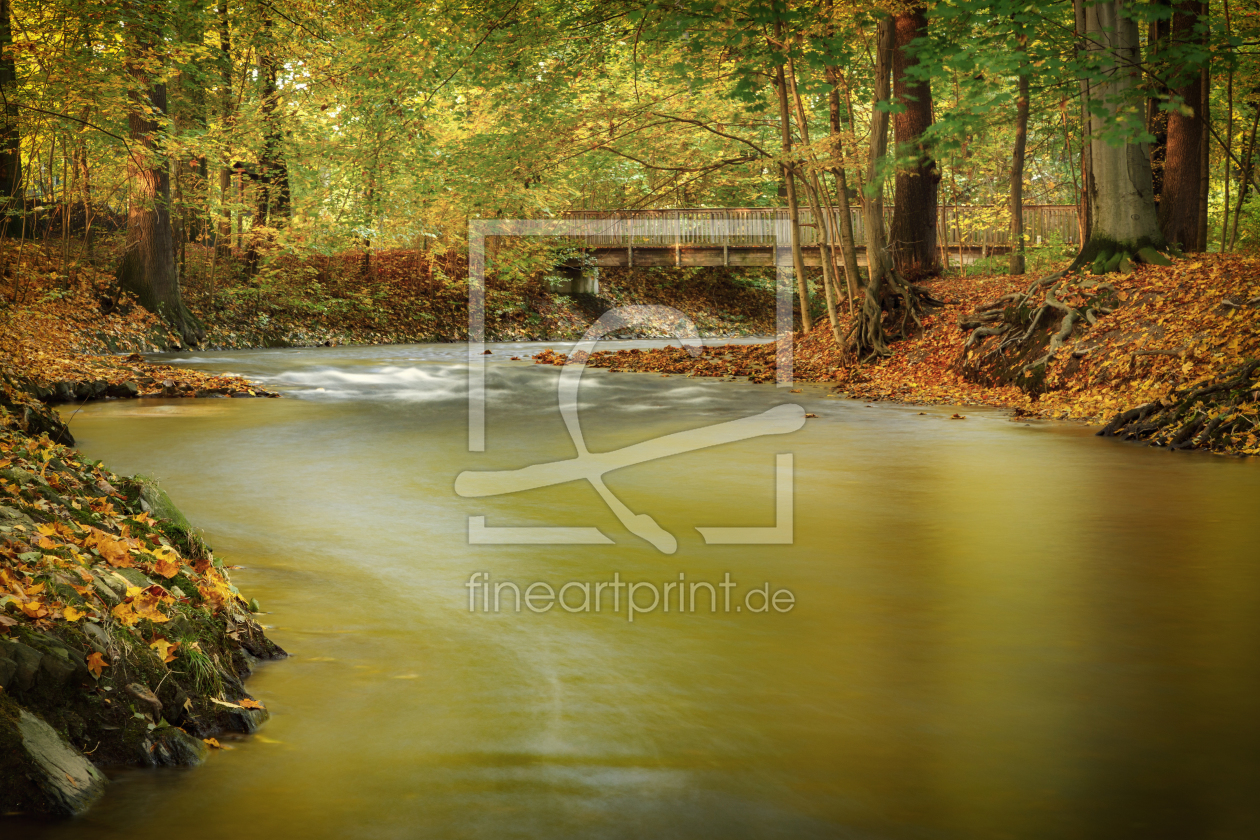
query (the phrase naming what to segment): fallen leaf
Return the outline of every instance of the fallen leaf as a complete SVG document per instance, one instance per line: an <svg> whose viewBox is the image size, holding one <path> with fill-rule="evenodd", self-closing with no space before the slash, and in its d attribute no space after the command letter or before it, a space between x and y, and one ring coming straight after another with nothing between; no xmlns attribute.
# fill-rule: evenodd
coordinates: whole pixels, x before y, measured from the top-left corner
<svg viewBox="0 0 1260 840"><path fill-rule="evenodd" d="M203 738L203 742L213 749L222 749L222 745L214 738Z"/></svg>
<svg viewBox="0 0 1260 840"><path fill-rule="evenodd" d="M155 568L156 573L166 578L171 578L180 572L179 553L167 546L161 546L152 552L157 561Z"/></svg>
<svg viewBox="0 0 1260 840"><path fill-rule="evenodd" d="M92 652L87 659L87 666L95 678L99 679L104 668L109 666L110 663L106 661L103 655L99 652Z"/></svg>
<svg viewBox="0 0 1260 840"><path fill-rule="evenodd" d="M159 635L149 646L155 650L164 663L169 663L175 660L175 656L174 652L180 645L179 641L173 642Z"/></svg>
<svg viewBox="0 0 1260 840"><path fill-rule="evenodd" d="M242 698L239 702L240 707L247 709L261 709L265 708L262 704L257 701L250 698Z"/></svg>
<svg viewBox="0 0 1260 840"><path fill-rule="evenodd" d="M66 620L72 622L77 621L87 615L87 613L81 611L72 606L66 606L63 611L63 615Z"/></svg>

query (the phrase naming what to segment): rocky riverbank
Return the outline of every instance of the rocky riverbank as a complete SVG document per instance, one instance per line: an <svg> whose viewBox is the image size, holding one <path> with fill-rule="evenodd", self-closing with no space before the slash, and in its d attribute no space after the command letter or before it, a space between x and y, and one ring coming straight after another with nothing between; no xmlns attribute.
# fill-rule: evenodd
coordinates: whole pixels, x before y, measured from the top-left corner
<svg viewBox="0 0 1260 840"><path fill-rule="evenodd" d="M286 655L266 637L223 565L160 488L142 478L118 476L66 445L73 440L61 420L36 398L28 382L7 375L0 404L0 812L65 816L83 812L100 796L107 781L100 767L198 765L224 732L254 732L268 715L242 685L259 661Z"/></svg>

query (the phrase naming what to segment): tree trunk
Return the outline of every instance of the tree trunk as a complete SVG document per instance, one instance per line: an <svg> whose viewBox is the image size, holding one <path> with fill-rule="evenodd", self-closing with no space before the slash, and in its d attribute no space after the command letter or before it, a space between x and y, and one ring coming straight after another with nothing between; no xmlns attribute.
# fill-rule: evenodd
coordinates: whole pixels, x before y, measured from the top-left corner
<svg viewBox="0 0 1260 840"><path fill-rule="evenodd" d="M218 0L218 32L220 52L220 97L222 122L225 131L231 127L234 121L234 104L232 94L232 62L228 0ZM219 191L220 213L217 229L216 244L216 256L226 256L230 250L232 233L231 188L232 170L228 153L225 148L219 175Z"/></svg>
<svg viewBox="0 0 1260 840"><path fill-rule="evenodd" d="M273 33L273 22L270 14L265 12L261 22L263 33L263 43L260 53L260 72L263 82L261 111L265 134L258 170L258 199L246 262L247 273L252 276L256 273L260 258L261 239L269 235L267 230L281 227L289 217L291 206L288 173L282 146L283 136L279 111L278 68L277 46Z"/></svg>
<svg viewBox="0 0 1260 840"><path fill-rule="evenodd" d="M817 175L818 163L813 152L808 151L810 171L802 173L802 180L815 222L815 229L819 242L819 253L823 276L827 312L837 347L841 340L836 304L838 284L831 219L832 208L828 205ZM794 61L789 57L787 65L787 79L795 109L802 144L809 151L811 144L808 125L808 117L798 88Z"/></svg>
<svg viewBox="0 0 1260 840"><path fill-rule="evenodd" d="M1209 207L1210 191L1210 157L1211 89L1210 68L1206 63L1200 72L1202 85L1201 98L1203 114L1200 123L1202 131L1200 142L1200 168L1198 238L1195 249L1200 253L1208 250ZM1203 5L1203 15L1207 16L1207 6L1206 1ZM1207 36L1205 33L1205 45Z"/></svg>
<svg viewBox="0 0 1260 840"><path fill-rule="evenodd" d="M1173 93L1183 101L1184 107L1168 112L1167 142L1163 166L1163 186L1159 197L1158 214L1160 231L1165 241L1188 251L1196 250L1199 244L1200 192L1204 115L1203 88L1199 66L1171 68L1166 61L1165 66L1174 82ZM1175 6L1170 35L1172 45L1185 44L1197 39L1195 29L1199 19L1200 3L1196 0L1184 0Z"/></svg>
<svg viewBox="0 0 1260 840"><path fill-rule="evenodd" d="M1107 128L1140 120L1140 114L1131 113L1133 95L1141 81L1141 58L1137 24L1126 13L1130 0L1105 0L1096 3L1080 0L1084 5L1086 52L1091 54L1091 65L1111 68L1105 79L1090 86L1090 182L1087 189L1092 225L1090 238L1073 264L1077 266L1090 262L1101 252L1113 253L1120 249L1133 253L1145 246L1164 246L1155 210L1149 151L1144 144L1130 138L1114 145L1104 139Z"/></svg>
<svg viewBox="0 0 1260 840"><path fill-rule="evenodd" d="M1227 245L1230 217L1231 158L1233 154L1234 124L1234 64L1230 62L1228 69L1226 97L1227 101L1227 122L1225 136L1225 152L1222 164L1222 178L1224 190L1220 252L1224 253ZM1227 39L1232 38L1232 20L1230 0L1224 0L1223 8Z"/></svg>
<svg viewBox="0 0 1260 840"><path fill-rule="evenodd" d="M1232 250L1237 244L1239 220L1245 200L1250 191L1254 157L1256 148L1257 130L1260 126L1260 102L1250 102L1253 112L1253 120L1248 139L1239 178L1237 201L1231 227L1228 248Z"/></svg>
<svg viewBox="0 0 1260 840"><path fill-rule="evenodd" d="M801 323L803 332L807 333L812 331L813 325L809 308L808 289L801 248L799 221L799 210L790 160L792 151L791 140L791 126L788 105L788 96L783 65L778 65L775 70L776 86L780 113L781 143L784 160L781 166L787 197L791 230L792 252L801 312ZM776 36L781 37L781 25L776 22Z"/></svg>
<svg viewBox="0 0 1260 840"><path fill-rule="evenodd" d="M896 101L905 108L894 116L894 134L898 159L913 156L915 163L909 167L898 166L895 180L894 207L890 245L897 269L910 280L938 272L936 237L939 172L923 143L922 136L933 122L931 89L929 81L912 78L909 73L919 62L909 49L913 42L926 36L927 26L926 7L918 6L895 16L895 49L892 62Z"/></svg>
<svg viewBox="0 0 1260 840"><path fill-rule="evenodd" d="M133 293L144 307L164 318L187 347L199 343L204 334L182 300L176 266L170 216L169 164L160 137L167 108L166 84L155 80L149 75L157 61L154 45L158 38L152 33L132 33L125 66L131 79L129 125L132 144L127 166L131 187L125 252L116 272L120 289Z"/></svg>
<svg viewBox="0 0 1260 840"><path fill-rule="evenodd" d="M839 68L829 67L827 71L827 79L833 86L829 96L831 138L833 143L831 171L836 183L837 201L839 208L839 234L848 292L851 301L857 298L860 278L853 229L846 171L843 158L841 111L837 86L841 79Z"/></svg>
<svg viewBox="0 0 1260 840"><path fill-rule="evenodd" d="M1029 65L1027 57L1027 37L1022 31L1017 37L1020 49L1020 58L1015 136L1010 177L1011 235L1011 247L1008 270L1012 275L1022 275L1026 271L1023 208L1023 183L1029 109Z"/></svg>
<svg viewBox="0 0 1260 840"><path fill-rule="evenodd" d="M22 203L21 187L22 183L21 150L16 93L16 65L13 57L10 9L10 0L0 0L0 100L3 104L0 114L0 214L4 215L0 223L0 236L7 236L10 228L10 217L8 212L14 202Z"/></svg>
<svg viewBox="0 0 1260 840"><path fill-rule="evenodd" d="M1090 81L1082 76L1078 83L1082 136L1082 143L1080 167L1081 171L1081 186L1077 197L1079 238L1082 248L1088 243L1092 233L1092 215L1089 197L1092 190L1092 168L1090 155L1091 141L1090 134L1091 124L1089 112L1090 90ZM1085 0L1074 0L1074 57L1079 61L1086 35Z"/></svg>

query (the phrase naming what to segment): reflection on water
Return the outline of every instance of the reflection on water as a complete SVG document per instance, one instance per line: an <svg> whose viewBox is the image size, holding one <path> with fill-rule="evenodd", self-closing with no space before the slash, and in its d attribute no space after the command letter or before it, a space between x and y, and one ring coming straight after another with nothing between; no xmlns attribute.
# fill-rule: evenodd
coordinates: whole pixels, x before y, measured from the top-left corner
<svg viewBox="0 0 1260 840"><path fill-rule="evenodd" d="M84 451L120 470L154 475L233 564L240 587L261 600L275 639L295 656L262 669L250 686L275 714L265 730L192 772L124 772L96 810L74 824L21 828L27 837L471 837L1233 838L1260 834L1260 568L1260 464L1103 442L1077 426L1025 425L973 408L961 423L946 410L869 406L763 386L589 371L583 384L583 430L593 452L762 411L790 399L820 416L792 435L751 440L630 467L606 477L615 494L680 538L671 557L625 531L585 481L487 499L459 499L452 487L461 470L509 469L575 455L554 404L557 369L510 361L525 345L495 345L488 370L487 452L467 453L462 346L236 352L198 356L201 368L248 373L286 390L291 399L113 402L86 406L72 423ZM497 582L636 581L738 581L736 604L750 585L789 589L797 600L790 613L725 612L658 610L628 622L624 612L469 613L467 581L477 571ZM774 525L774 455L795 452L795 544L706 547L694 527ZM608 546L468 546L468 516L496 525L596 526L616 541Z"/></svg>

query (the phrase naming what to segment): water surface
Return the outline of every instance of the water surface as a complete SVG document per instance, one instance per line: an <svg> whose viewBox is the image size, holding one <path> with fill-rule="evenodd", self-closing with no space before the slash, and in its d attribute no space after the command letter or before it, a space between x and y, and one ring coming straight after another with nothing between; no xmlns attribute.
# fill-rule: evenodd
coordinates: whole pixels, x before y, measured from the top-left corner
<svg viewBox="0 0 1260 840"><path fill-rule="evenodd" d="M460 499L452 487L462 469L507 469L575 454L554 401L558 368L508 361L538 346L492 345L486 452L467 452L464 348L452 345L226 352L184 358L202 369L250 374L286 391L284 400L112 401L82 408L71 424L83 450L119 471L154 475L231 564L237 585L262 602L271 636L294 656L261 669L249 686L274 714L266 728L193 771L123 772L95 810L70 824L20 827L24 836L57 838L623 838L1237 838L1260 836L1260 463L1154 450L1095 438L1083 426L1021 423L987 410L923 409L828 399L824 390L590 371L583 385L583 430L597 452L794 401L819 416L793 435L749 440L610 473L607 484L635 513L648 513L680 540L678 553L667 556L626 531L585 481L488 499ZM731 611L710 612L703 588L696 611L612 612L469 612L468 580L477 571L500 583L634 581L737 581ZM792 545L706 546L694 527L774 525L774 463L778 452L795 453L795 539ZM468 516L496 525L598 526L616 544L579 546L469 546ZM750 586L793 592L791 612L734 610Z"/></svg>

